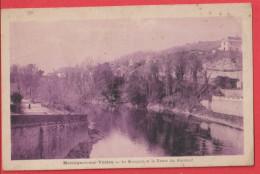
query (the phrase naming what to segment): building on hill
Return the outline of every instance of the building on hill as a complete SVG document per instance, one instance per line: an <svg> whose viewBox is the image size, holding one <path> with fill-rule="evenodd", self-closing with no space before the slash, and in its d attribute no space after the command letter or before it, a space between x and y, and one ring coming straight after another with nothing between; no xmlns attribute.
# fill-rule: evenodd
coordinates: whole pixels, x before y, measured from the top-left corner
<svg viewBox="0 0 260 174"><path fill-rule="evenodd" d="M223 39L222 38L221 44L221 48L220 46L219 50L228 51L241 51L242 41L241 37L235 36L237 37L233 37L229 36L227 37Z"/></svg>
<svg viewBox="0 0 260 174"><path fill-rule="evenodd" d="M59 78L63 78L67 76L66 75L64 72L56 72L56 74Z"/></svg>
<svg viewBox="0 0 260 174"><path fill-rule="evenodd" d="M128 65L129 67L134 65L133 61L134 60L130 59Z"/></svg>

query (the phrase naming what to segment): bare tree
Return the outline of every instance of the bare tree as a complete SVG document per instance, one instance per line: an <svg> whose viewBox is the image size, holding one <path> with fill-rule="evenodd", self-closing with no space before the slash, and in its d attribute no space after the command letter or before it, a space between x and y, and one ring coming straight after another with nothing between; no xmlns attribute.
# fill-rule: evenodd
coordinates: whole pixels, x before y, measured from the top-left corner
<svg viewBox="0 0 260 174"><path fill-rule="evenodd" d="M208 91L209 85L209 81L211 74L211 72L210 74L206 68L202 71L202 74L204 79L204 83L201 89L200 90L200 94L199 94L201 97L201 94L210 92Z"/></svg>
<svg viewBox="0 0 260 174"><path fill-rule="evenodd" d="M27 98L29 94L29 96L33 101L37 95L37 89L39 86L39 81L43 74L43 71L38 69L36 65L32 64L29 64L29 65L22 67L16 66L18 65L13 65L11 68L11 75L10 73L11 79L11 83L13 82L17 84L17 89L19 93L22 93L23 90L26 99Z"/></svg>

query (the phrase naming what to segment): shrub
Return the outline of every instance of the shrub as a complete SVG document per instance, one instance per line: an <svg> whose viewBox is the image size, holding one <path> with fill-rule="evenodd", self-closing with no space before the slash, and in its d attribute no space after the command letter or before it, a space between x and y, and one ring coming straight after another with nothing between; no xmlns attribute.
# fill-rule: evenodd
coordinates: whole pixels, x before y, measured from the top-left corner
<svg viewBox="0 0 260 174"><path fill-rule="evenodd" d="M16 104L20 104L23 98L21 94L16 92L14 92L11 96L11 100L14 104L18 105Z"/></svg>

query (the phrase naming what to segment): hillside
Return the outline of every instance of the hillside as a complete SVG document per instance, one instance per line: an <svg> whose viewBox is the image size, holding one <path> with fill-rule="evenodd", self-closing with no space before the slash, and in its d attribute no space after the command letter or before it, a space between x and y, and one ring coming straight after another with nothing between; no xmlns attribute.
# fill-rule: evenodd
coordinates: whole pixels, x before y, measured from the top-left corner
<svg viewBox="0 0 260 174"><path fill-rule="evenodd" d="M189 51L194 50L205 51L209 51L215 49L215 50L219 48L221 45L221 41L200 41L196 43L189 43L183 46L177 47L178 48L173 47L175 48L171 48L167 51L170 51L172 49L176 51L176 50L179 51Z"/></svg>
<svg viewBox="0 0 260 174"><path fill-rule="evenodd" d="M140 63L145 61L149 59L156 59L161 60L167 58L165 57L169 57L173 58L174 57L173 55L178 52L196 51L209 52L212 50L217 50L220 46L221 42L219 41L200 41L200 42L189 44L191 43L181 46L177 46L169 48L164 50L158 51L141 51L135 52L131 54L125 55L114 61L114 63L123 65L128 66L130 60L131 61L134 63Z"/></svg>
<svg viewBox="0 0 260 174"><path fill-rule="evenodd" d="M147 69L146 63L153 61L159 62L159 64L163 65L170 61L174 64L180 56L177 55L183 53L187 55L190 54L196 55L195 57L200 60L204 64L208 64L217 69L217 64L221 64L221 61L225 62L227 58L231 60L230 61L236 69L242 69L242 53L240 52L221 51L218 49L221 45L221 41L200 41L195 43L189 43L181 46L177 46L169 48L159 51L139 51L129 54L120 57L120 58L110 62L114 70L119 70L122 72L127 72L133 70L137 68L143 68ZM79 67L88 67L87 69L89 70L96 66L90 65L86 59ZM65 70L61 68L59 71L62 71Z"/></svg>

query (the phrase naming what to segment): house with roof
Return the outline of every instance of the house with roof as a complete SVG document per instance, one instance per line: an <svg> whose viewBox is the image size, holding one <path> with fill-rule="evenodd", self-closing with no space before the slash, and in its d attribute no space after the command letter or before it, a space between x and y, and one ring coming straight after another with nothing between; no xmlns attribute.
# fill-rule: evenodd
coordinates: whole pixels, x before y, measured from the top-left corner
<svg viewBox="0 0 260 174"><path fill-rule="evenodd" d="M241 51L242 41L241 37L236 36L236 37L229 36L227 37L223 39L222 38L221 44L221 48L220 46L219 50L228 51Z"/></svg>

